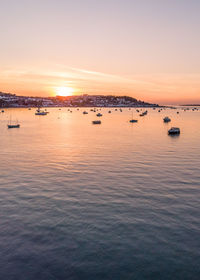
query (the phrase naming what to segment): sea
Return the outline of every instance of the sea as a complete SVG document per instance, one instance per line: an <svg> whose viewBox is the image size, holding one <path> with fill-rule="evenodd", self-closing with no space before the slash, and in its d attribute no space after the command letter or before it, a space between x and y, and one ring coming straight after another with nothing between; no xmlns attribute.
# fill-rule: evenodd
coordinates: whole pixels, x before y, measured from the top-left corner
<svg viewBox="0 0 200 280"><path fill-rule="evenodd" d="M131 109L100 108L95 112L88 108L48 108L49 114L42 116L35 115L35 108L10 108L0 113L0 280L7 280L155 280L200 280L200 111L167 108L162 110L149 108L146 116L140 117L139 113L146 109L140 108L138 113L135 108ZM172 127L179 127L181 131L180 135L172 136L168 135L168 130ZM21 128L8 129L7 124L11 120L14 124L17 118ZM162 122L165 116L171 117L171 122L167 123ZM92 124L92 120L101 120L101 124L97 125ZM133 124L128 121L133 118L139 121ZM102 117L95 116L97 112L102 112ZM89 114L82 114L85 109Z"/></svg>

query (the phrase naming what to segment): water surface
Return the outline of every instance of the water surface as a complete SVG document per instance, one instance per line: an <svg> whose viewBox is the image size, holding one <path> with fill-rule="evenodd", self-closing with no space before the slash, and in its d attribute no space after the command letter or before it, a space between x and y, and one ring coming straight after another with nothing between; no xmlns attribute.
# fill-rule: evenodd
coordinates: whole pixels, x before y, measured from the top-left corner
<svg viewBox="0 0 200 280"><path fill-rule="evenodd" d="M85 279L92 280L109 279L113 280L138 279L200 279L200 124L200 111L180 111L179 116L175 110L168 109L159 113L158 110L149 109L148 115L140 118L133 108L134 118L138 118L138 123L130 124L131 111L125 108L122 112L111 109L112 113L108 115L108 109L100 109L103 114L101 125L91 125L92 120L99 119L88 109L89 115L82 115L82 110L73 109L71 114L67 108L50 108L48 116L34 116L35 109L6 109L4 113L0 113L0 239L0 279L12 280L17 279L24 280ZM21 129L7 129L7 122L11 115L13 119L18 118L21 124ZM179 126L182 133L177 137L171 137L166 133L171 126ZM172 119L172 123L166 124L161 119L167 115Z"/></svg>

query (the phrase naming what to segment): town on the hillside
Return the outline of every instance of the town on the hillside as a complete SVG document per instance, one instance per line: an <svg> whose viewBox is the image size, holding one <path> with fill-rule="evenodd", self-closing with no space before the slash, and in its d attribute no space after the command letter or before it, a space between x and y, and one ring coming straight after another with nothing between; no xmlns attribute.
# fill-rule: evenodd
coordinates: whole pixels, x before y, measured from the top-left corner
<svg viewBox="0 0 200 280"><path fill-rule="evenodd" d="M0 92L0 108L17 107L159 107L159 104L153 104L138 100L134 98L127 96L101 95L89 95L85 94L81 95L66 96L44 97L39 97L19 96L15 94L7 93Z"/></svg>

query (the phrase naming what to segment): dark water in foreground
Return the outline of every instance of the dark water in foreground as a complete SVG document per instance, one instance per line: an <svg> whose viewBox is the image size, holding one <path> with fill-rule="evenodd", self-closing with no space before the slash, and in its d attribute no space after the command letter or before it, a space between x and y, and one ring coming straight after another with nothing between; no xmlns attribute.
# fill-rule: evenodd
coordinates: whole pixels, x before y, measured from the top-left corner
<svg viewBox="0 0 200 280"><path fill-rule="evenodd" d="M77 279L99 280L104 279L118 280L135 279L200 279L200 129L200 112L182 112L178 115L172 109L159 113L150 109L148 115L139 119L138 124L128 124L131 114L127 109L107 114L108 109L103 109L102 124L94 126L90 122L95 119L93 111L83 116L82 110L69 113L66 108L60 111L56 109L50 109L50 114L46 116L34 116L34 110L20 109L10 109L0 114L0 232L0 279L32 280ZM21 122L21 128L8 130L6 126L10 114L13 118L18 117ZM181 133L180 137L169 137L166 131L172 126L180 126ZM164 124L162 119L166 115L172 118L171 124Z"/></svg>

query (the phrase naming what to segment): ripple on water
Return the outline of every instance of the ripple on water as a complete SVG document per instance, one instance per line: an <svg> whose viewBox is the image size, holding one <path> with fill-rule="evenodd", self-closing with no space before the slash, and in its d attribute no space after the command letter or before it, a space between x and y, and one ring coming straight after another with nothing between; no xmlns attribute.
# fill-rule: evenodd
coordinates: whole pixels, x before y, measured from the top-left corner
<svg viewBox="0 0 200 280"><path fill-rule="evenodd" d="M198 125L198 114L181 114L181 118L177 118L173 110L168 112L171 118L176 118L177 125L181 127L181 136L173 139L167 135L168 127L163 125L162 117L149 109L148 118L142 120L134 127L126 123L130 113L125 108L122 113L116 112L113 116L105 118L100 127L96 128L91 125L92 116L82 119L82 114L77 112L69 117L63 109L58 120L56 109L51 109L47 118L35 118L28 110L20 109L15 112L19 119L27 121L19 130L10 132L4 129L5 122L1 122L0 163L1 176L0 187L0 256L1 262L0 279L42 279L98 279L170 279L199 279L200 271L199 265L200 257L199 251L200 211L200 165L199 130L194 128Z"/></svg>

